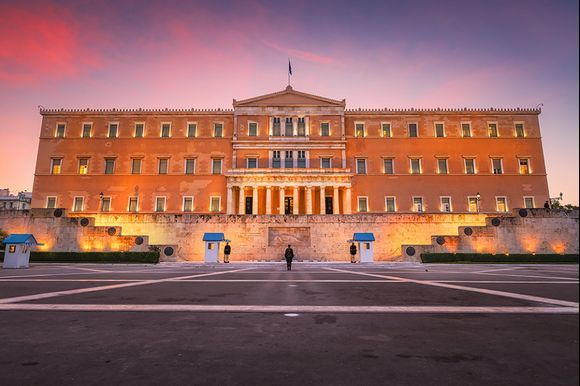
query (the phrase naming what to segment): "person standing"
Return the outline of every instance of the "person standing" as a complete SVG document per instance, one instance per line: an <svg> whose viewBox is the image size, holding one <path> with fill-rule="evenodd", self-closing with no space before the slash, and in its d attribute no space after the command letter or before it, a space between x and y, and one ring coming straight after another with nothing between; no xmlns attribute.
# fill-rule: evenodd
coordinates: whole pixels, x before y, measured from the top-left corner
<svg viewBox="0 0 580 386"><path fill-rule="evenodd" d="M546 200L544 204L544 208L546 209L550 209L550 204L548 200Z"/></svg>
<svg viewBox="0 0 580 386"><path fill-rule="evenodd" d="M225 247L224 248L224 263L229 263L229 256L231 253L231 247L229 244L229 242L227 242Z"/></svg>
<svg viewBox="0 0 580 386"><path fill-rule="evenodd" d="M293 251L290 244L288 246L285 251L284 255L286 262L288 271L291 271L292 259L293 261L294 255Z"/></svg>
<svg viewBox="0 0 580 386"><path fill-rule="evenodd" d="M353 241L350 247L351 263L356 263L356 258L357 248L354 242Z"/></svg>

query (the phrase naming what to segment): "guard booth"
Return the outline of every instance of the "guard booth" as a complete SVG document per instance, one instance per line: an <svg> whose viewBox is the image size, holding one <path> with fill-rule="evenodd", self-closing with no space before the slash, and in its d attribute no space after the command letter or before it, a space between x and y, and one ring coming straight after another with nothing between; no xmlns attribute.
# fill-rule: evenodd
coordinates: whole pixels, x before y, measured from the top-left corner
<svg viewBox="0 0 580 386"><path fill-rule="evenodd" d="M205 243L205 248L204 259L205 263L218 263L221 249L220 244L222 242L227 242L231 241L224 238L224 233L204 233L203 240Z"/></svg>
<svg viewBox="0 0 580 386"><path fill-rule="evenodd" d="M374 251L373 246L375 238L373 233L354 233L352 240L348 240L349 244L350 243L354 242L358 244L357 247L358 253L360 257L360 262L363 263L374 262Z"/></svg>
<svg viewBox="0 0 580 386"><path fill-rule="evenodd" d="M29 264L30 252L32 247L43 244L38 243L32 234L10 234L3 242L5 245L5 250L3 268L28 268Z"/></svg>

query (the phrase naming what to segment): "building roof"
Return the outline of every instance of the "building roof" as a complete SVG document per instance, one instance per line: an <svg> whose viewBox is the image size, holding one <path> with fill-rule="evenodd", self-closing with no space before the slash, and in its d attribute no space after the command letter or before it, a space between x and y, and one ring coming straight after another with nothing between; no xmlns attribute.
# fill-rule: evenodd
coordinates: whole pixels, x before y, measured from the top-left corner
<svg viewBox="0 0 580 386"><path fill-rule="evenodd" d="M373 233L354 233L353 238L354 241L364 241L362 242L369 241L375 241L375 238Z"/></svg>
<svg viewBox="0 0 580 386"><path fill-rule="evenodd" d="M34 236L31 234L12 234L10 235L4 239L3 243L6 244L16 244L37 245L41 245L43 244L38 243Z"/></svg>
<svg viewBox="0 0 580 386"><path fill-rule="evenodd" d="M234 99L233 104L234 108L238 107L255 106L333 106L344 107L346 103L344 99L341 101L302 92L294 90L291 86L287 86L284 90L238 101Z"/></svg>
<svg viewBox="0 0 580 386"><path fill-rule="evenodd" d="M226 241L226 239L224 237L224 233L211 233L207 232L209 233L204 233L203 240L204 241Z"/></svg>

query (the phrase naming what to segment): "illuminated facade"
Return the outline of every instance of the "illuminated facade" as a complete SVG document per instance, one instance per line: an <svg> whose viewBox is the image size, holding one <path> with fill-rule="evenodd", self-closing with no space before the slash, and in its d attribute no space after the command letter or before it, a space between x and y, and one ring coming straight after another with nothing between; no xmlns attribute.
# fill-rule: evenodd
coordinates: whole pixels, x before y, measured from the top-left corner
<svg viewBox="0 0 580 386"><path fill-rule="evenodd" d="M283 91L234 102L232 110L146 110L40 110L43 116L32 201L32 208L64 208L72 212L148 213L241 214L340 214L404 212L504 212L519 207L541 207L549 196L538 117L540 109L406 109L348 110L345 102L303 93L288 87Z"/></svg>

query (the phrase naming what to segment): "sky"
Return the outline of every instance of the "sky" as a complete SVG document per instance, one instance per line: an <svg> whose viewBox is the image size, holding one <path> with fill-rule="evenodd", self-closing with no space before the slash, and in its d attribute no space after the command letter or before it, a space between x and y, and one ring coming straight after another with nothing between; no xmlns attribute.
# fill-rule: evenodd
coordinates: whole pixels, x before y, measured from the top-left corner
<svg viewBox="0 0 580 386"><path fill-rule="evenodd" d="M63 1L0 1L0 188L9 187L12 191L31 190L41 121L38 108L142 108L232 108L232 99L243 99L284 89L287 82L288 58L292 58L292 86L298 90L335 99L346 98L347 108L472 107L535 107L543 103L540 121L551 198L563 192L565 203L578 204L579 166L579 25L577 0L538 0L338 1L175 1L171 0Z"/></svg>

